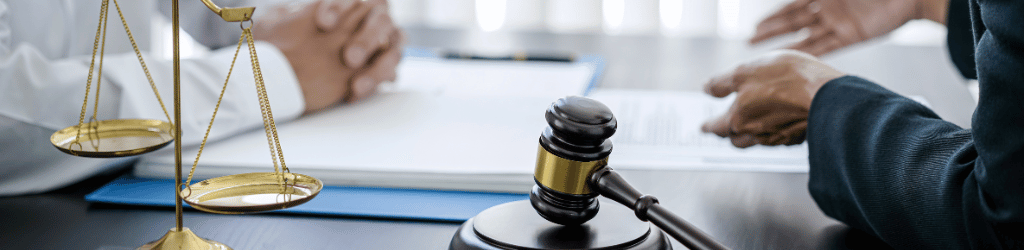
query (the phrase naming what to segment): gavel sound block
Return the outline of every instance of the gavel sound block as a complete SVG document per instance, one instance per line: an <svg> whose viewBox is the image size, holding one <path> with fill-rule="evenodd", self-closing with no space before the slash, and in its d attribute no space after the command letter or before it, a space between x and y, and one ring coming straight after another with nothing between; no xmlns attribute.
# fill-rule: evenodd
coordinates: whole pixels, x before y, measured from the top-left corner
<svg viewBox="0 0 1024 250"><path fill-rule="evenodd" d="M550 106L544 115L549 125L540 136L534 187L528 200L507 203L487 209L463 224L453 238L449 248L457 250L470 249L671 249L671 245L663 230L690 249L728 249L660 205L655 197L639 193L606 164L613 147L608 138L614 134L617 123L609 108L594 100L574 96L559 99ZM603 196L626 206L608 205L599 213L599 196ZM658 227L652 227L647 221L653 222Z"/></svg>

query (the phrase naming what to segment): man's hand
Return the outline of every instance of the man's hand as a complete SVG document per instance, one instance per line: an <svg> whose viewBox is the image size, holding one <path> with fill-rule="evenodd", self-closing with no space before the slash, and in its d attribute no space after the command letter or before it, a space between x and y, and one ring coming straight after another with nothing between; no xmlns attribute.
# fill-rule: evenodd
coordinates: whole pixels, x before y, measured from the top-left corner
<svg viewBox="0 0 1024 250"><path fill-rule="evenodd" d="M387 12L387 4L382 0L361 1L357 0L322 0L309 3L291 4L274 7L254 25L253 32L256 39L272 43L287 57L295 72L304 94L307 112L323 109L343 100L350 102L364 98L373 93L379 83L395 80L395 69L401 57L401 48L404 38L401 32L396 28Z"/></svg>
<svg viewBox="0 0 1024 250"><path fill-rule="evenodd" d="M949 0L795 0L760 22L757 26L755 34L750 40L750 44L756 44L777 36L806 29L810 32L805 39L787 48L803 51L818 56L857 43L887 34L911 20L918 19L928 19L944 24Z"/></svg>
<svg viewBox="0 0 1024 250"><path fill-rule="evenodd" d="M826 82L844 75L810 55L800 52L788 50L770 53L738 67L732 72L711 79L705 86L705 92L716 97L724 97L734 92L738 94L735 101L726 114L705 123L702 127L703 132L710 132L722 137L729 137L736 147L745 148L756 144L769 145L794 145L804 142L808 115L814 95Z"/></svg>

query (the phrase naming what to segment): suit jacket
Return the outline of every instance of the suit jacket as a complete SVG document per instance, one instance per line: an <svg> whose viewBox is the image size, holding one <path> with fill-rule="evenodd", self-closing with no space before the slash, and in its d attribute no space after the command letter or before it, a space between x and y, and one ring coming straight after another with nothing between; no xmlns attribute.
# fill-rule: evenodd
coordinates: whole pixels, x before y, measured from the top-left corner
<svg viewBox="0 0 1024 250"><path fill-rule="evenodd" d="M853 227L874 235L896 248L936 248L1015 249L1024 248L1024 0L951 0L947 22L950 54L964 77L979 79L980 100L972 120L972 129L964 129L942 120L928 108L861 78L848 76L830 81L819 90L811 105L807 135L810 151L810 193L824 213Z"/></svg>

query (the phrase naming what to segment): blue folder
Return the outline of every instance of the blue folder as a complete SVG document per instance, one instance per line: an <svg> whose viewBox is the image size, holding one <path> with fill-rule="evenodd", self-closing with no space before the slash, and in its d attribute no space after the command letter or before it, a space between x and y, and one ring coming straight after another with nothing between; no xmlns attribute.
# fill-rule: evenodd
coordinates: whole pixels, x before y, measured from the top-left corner
<svg viewBox="0 0 1024 250"><path fill-rule="evenodd" d="M318 215L333 215L393 219L404 219L461 222L469 219L487 208L507 202L529 199L527 194L447 191L386 188L350 187L325 186L317 197L302 205L273 212ZM118 178L86 196L86 201L93 202L132 205L157 206L174 206L174 181L167 179L156 179L140 178L126 175Z"/></svg>

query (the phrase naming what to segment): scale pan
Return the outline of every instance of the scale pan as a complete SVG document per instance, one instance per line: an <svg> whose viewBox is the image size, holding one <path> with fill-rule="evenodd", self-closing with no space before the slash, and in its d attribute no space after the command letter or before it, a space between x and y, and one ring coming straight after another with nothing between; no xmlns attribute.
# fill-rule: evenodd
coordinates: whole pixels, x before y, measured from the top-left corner
<svg viewBox="0 0 1024 250"><path fill-rule="evenodd" d="M202 211L221 214L237 214L263 212L293 207L304 203L312 199L322 190L323 184L320 180L306 175L290 173L283 174L287 184L282 187L279 183L279 174L271 172L263 173L250 173L231 175L208 179L191 185L191 195L188 188L181 190L182 199L192 207Z"/></svg>
<svg viewBox="0 0 1024 250"><path fill-rule="evenodd" d="M51 137L51 143L61 151L72 155L88 157L103 158L132 156L154 151L168 145L173 139L170 123L159 120L133 119L120 119L118 120L107 120L71 126L55 132Z"/></svg>

